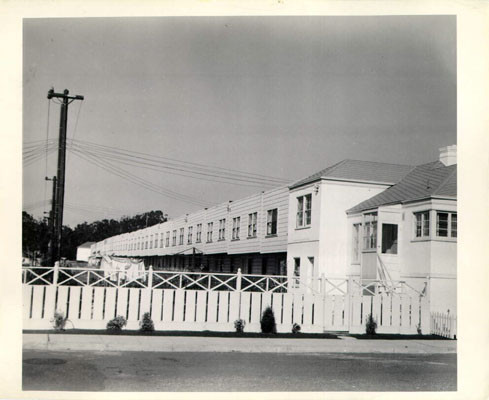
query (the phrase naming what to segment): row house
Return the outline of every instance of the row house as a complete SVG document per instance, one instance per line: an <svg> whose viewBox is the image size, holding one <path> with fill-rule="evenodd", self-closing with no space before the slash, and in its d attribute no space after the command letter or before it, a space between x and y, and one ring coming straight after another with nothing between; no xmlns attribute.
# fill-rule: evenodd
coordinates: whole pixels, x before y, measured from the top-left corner
<svg viewBox="0 0 489 400"><path fill-rule="evenodd" d="M441 148L439 161L417 166L353 160L344 160L295 183L182 216L151 227L109 238L92 246L92 253L142 258L156 269L188 270L218 272L236 272L239 267L243 273L285 275L310 285L317 284L320 276L340 279L393 281L404 281L420 292L427 289L422 286L428 279L430 292L435 296L431 304L439 311L456 310L456 244L457 240L456 145Z"/></svg>

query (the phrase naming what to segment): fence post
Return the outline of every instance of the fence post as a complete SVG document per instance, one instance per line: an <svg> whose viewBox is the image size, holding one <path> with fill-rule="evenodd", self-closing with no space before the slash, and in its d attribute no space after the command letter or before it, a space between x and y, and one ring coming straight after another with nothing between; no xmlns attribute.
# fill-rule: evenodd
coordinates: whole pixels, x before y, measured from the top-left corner
<svg viewBox="0 0 489 400"><path fill-rule="evenodd" d="M56 261L53 268L53 285L56 286L58 282L59 268L59 261Z"/></svg>
<svg viewBox="0 0 489 400"><path fill-rule="evenodd" d="M242 283L242 277L241 268L238 268L237 274L236 287L236 291L241 291Z"/></svg>
<svg viewBox="0 0 489 400"><path fill-rule="evenodd" d="M148 283L147 285L148 289L152 289L153 283L153 269L152 265L150 265L148 271Z"/></svg>
<svg viewBox="0 0 489 400"><path fill-rule="evenodd" d="M325 295L325 286L326 280L325 282L325 277L324 273L322 273L320 279L320 293L323 295Z"/></svg>

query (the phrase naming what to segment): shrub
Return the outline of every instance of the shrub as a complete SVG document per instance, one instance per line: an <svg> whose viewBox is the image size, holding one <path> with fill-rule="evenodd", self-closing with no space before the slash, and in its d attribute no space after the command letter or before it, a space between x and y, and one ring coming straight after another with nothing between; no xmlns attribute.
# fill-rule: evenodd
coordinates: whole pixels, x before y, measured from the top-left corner
<svg viewBox="0 0 489 400"><path fill-rule="evenodd" d="M262 333L268 334L272 333L276 333L276 324L274 315L273 311L271 307L267 307L263 312L260 324L261 324L261 329Z"/></svg>
<svg viewBox="0 0 489 400"><path fill-rule="evenodd" d="M126 319L122 316L118 316L108 322L107 325L107 330L110 331L121 331L123 327L127 325L127 323Z"/></svg>
<svg viewBox="0 0 489 400"><path fill-rule="evenodd" d="M238 319L234 321L234 322L235 331L238 333L242 333L244 330L244 326L245 328L246 322L242 319Z"/></svg>
<svg viewBox="0 0 489 400"><path fill-rule="evenodd" d="M149 312L145 312L147 313L144 313L141 321L140 322L140 331L145 332L150 332L154 331L154 324L152 320Z"/></svg>
<svg viewBox="0 0 489 400"><path fill-rule="evenodd" d="M301 326L299 324L295 323L294 323L292 327L292 333L295 334L300 333L301 329Z"/></svg>
<svg viewBox="0 0 489 400"><path fill-rule="evenodd" d="M366 334L369 335L376 335L377 323L373 317L372 314L369 314L367 319L366 326Z"/></svg>
<svg viewBox="0 0 489 400"><path fill-rule="evenodd" d="M53 323L53 326L56 331L60 331L64 330L68 318L64 316L64 314L58 311L57 310L54 314L54 318L50 321Z"/></svg>

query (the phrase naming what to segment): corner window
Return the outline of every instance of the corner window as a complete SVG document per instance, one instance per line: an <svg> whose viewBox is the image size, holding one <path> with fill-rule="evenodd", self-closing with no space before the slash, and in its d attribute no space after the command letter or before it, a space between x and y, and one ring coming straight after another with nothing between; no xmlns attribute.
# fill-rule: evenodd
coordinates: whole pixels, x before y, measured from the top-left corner
<svg viewBox="0 0 489 400"><path fill-rule="evenodd" d="M277 233L277 223L278 209L267 210L267 235L276 235Z"/></svg>
<svg viewBox="0 0 489 400"><path fill-rule="evenodd" d="M382 224L382 254L397 254L398 244L398 225L394 224Z"/></svg>
<svg viewBox="0 0 489 400"><path fill-rule="evenodd" d="M437 212L436 217L436 236L438 237L457 238L457 214L448 212Z"/></svg>
<svg viewBox="0 0 489 400"><path fill-rule="evenodd" d="M364 237L364 250L372 250L376 249L377 243L377 213L371 213L369 214L365 214L364 219L365 223L364 224L364 231L363 229Z"/></svg>
<svg viewBox="0 0 489 400"><path fill-rule="evenodd" d="M415 237L418 238L426 238L430 236L430 215L429 211L423 211L425 212L420 212L414 213L415 219Z"/></svg>
<svg viewBox="0 0 489 400"><path fill-rule="evenodd" d="M311 225L311 215L312 197L312 193L307 195L301 196L297 198L297 208L296 227L306 227Z"/></svg>

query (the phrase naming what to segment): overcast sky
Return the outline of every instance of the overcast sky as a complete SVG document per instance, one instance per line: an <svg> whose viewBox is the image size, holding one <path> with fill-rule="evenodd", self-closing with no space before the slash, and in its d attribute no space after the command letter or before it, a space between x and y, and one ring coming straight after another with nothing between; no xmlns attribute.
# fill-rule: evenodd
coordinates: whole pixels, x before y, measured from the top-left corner
<svg viewBox="0 0 489 400"><path fill-rule="evenodd" d="M456 17L417 16L413 17L284 17L29 19L24 20L23 130L25 143L31 146L38 141L58 138L59 106L51 101L48 124L47 92L52 85L58 93L67 87L71 94L83 94L86 100L70 104L68 138L190 162L276 177L292 182L346 158L415 165L436 160L439 147L456 143ZM270 188L274 185L256 187L205 181L164 172L115 164L116 175L68 151L64 223L73 226L80 222L158 209L173 217L202 208L197 203L213 204L239 198ZM24 167L23 202L26 210L39 217L50 208L40 203L51 197L51 187L43 177L55 175L57 155L54 150L46 162L42 157ZM189 197L190 202L169 198L134 184L121 176L121 169L169 190Z"/></svg>

